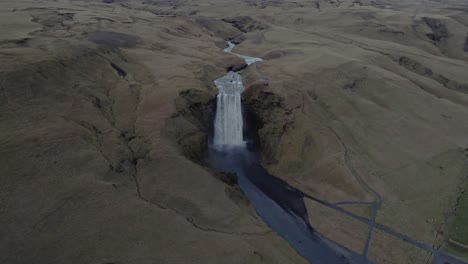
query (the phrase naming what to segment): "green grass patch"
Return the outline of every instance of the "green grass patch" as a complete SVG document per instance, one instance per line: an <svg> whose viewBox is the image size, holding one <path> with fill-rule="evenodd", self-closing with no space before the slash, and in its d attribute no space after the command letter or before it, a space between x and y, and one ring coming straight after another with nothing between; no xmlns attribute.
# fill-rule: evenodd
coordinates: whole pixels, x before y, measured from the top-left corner
<svg viewBox="0 0 468 264"><path fill-rule="evenodd" d="M468 186L468 181L466 179L463 187L465 191L460 197L458 201L458 206L456 212L455 217L450 227L449 232L449 237L454 240L458 242L463 244L468 245L468 190L467 192Z"/></svg>
<svg viewBox="0 0 468 264"><path fill-rule="evenodd" d="M464 245L468 245L468 179L466 178L468 175L468 164L465 162L465 168L462 181L460 185L462 192L458 198L456 211L448 229L448 238ZM454 245L453 243L447 243L446 251L455 255L465 260L468 260L468 249L458 245ZM466 157L468 157L468 150L465 154Z"/></svg>
<svg viewBox="0 0 468 264"><path fill-rule="evenodd" d="M456 248L453 246L449 245L443 250L446 252L457 257L462 259L466 261L468 260L468 251L464 251L463 249Z"/></svg>
<svg viewBox="0 0 468 264"><path fill-rule="evenodd" d="M434 237L434 230L438 230L445 221L445 215L451 213L455 200L459 196L465 163L464 158L463 151L456 149L452 149L437 154L430 158L411 163L399 169L391 171L382 177L388 186L393 186L393 196L384 195L382 207L378 214L377 221L415 239L427 244L433 243Z"/></svg>

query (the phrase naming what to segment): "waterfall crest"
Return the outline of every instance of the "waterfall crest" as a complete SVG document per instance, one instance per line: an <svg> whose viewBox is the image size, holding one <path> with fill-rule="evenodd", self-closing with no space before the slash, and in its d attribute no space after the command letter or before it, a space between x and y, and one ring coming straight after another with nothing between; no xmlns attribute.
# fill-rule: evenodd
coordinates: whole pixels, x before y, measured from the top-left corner
<svg viewBox="0 0 468 264"><path fill-rule="evenodd" d="M245 146L245 143L243 139L243 123L241 103L241 94L245 89L243 85L241 76L238 73L230 72L214 82L219 91L217 98L217 105L214 129L214 139L213 143L216 148L237 147Z"/></svg>

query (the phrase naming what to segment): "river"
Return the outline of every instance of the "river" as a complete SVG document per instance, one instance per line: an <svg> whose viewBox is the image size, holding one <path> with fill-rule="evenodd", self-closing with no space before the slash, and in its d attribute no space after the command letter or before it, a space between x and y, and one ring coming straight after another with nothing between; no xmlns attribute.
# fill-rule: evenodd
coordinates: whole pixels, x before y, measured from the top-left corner
<svg viewBox="0 0 468 264"><path fill-rule="evenodd" d="M229 71L226 75L215 81L218 91L214 135L209 148L208 161L211 166L221 171L235 173L240 187L263 221L275 232L288 242L290 246L311 263L341 264L346 263L371 263L361 255L343 247L319 234L309 223L309 218L304 201L304 194L291 186L286 182L268 173L266 169L262 167L256 154L250 151L245 143L249 139L244 137L247 127L243 125L246 121L243 116L242 111L241 94L245 89L242 82L241 74ZM235 45L229 42L226 51L244 59L248 65L260 62L263 59L237 54L232 51Z"/></svg>

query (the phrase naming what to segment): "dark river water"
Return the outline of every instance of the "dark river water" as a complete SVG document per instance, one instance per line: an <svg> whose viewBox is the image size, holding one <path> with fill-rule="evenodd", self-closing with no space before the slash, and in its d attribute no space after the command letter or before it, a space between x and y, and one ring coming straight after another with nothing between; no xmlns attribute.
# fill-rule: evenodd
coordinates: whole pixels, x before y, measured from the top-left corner
<svg viewBox="0 0 468 264"><path fill-rule="evenodd" d="M256 210L258 214L269 227L284 239L301 255L312 264L366 263L370 263L360 255L342 247L335 243L325 238L315 231L309 222L309 218L304 201L304 194L300 191L291 186L284 181L268 173L260 164L257 156L244 147L235 147L221 151L210 147L208 158L210 165L221 171L235 173L237 174L239 185L244 193Z"/></svg>

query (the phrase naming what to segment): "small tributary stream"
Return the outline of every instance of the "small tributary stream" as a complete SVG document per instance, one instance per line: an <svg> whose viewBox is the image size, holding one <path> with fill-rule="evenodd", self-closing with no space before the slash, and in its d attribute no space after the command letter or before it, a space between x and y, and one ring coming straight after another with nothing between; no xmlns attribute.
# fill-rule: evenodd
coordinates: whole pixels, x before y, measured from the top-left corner
<svg viewBox="0 0 468 264"><path fill-rule="evenodd" d="M226 172L235 173L238 178L238 184L259 215L270 228L284 239L302 256L311 263L339 264L344 263L369 263L364 257L341 246L325 238L315 231L310 224L303 193L289 185L284 181L271 175L261 166L258 156L248 148L246 142L252 140L244 136L252 133L245 133L248 129L242 110L241 94L245 89L242 82L242 76L235 72L228 72L225 76L214 81L218 89L214 134L209 143L208 160L209 164L216 169ZM244 59L248 65L262 61L262 59L238 54L231 52L235 45L229 42L226 51Z"/></svg>

